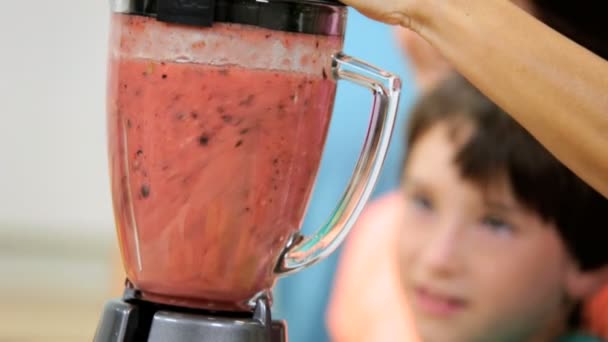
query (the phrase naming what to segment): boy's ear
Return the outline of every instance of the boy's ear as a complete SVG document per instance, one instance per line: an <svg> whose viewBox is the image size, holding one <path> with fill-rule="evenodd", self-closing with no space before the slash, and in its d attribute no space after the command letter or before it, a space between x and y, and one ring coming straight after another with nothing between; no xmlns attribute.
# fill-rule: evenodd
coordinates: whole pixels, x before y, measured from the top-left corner
<svg viewBox="0 0 608 342"><path fill-rule="evenodd" d="M608 285L608 265L603 266L594 270L582 271L578 265L572 264L566 276L566 288L570 296L577 299L583 299L599 291L604 286Z"/></svg>

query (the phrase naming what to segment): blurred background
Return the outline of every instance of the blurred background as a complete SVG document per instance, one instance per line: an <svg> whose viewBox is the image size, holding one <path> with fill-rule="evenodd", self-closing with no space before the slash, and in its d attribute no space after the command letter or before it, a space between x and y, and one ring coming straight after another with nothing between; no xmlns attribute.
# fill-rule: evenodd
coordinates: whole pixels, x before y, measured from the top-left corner
<svg viewBox="0 0 608 342"><path fill-rule="evenodd" d="M105 124L105 73L109 8L107 0L7 1L0 12L0 40L3 46L0 58L0 248L0 341L91 341L104 301L120 294L123 278L116 244L107 170ZM318 181L304 229L308 233L324 222L338 199L352 171L367 124L370 97L366 90L340 83L334 116ZM351 10L348 27L345 52L399 74L405 83L395 139L376 196L397 185L404 115L414 95L406 62L396 45L392 28L372 22ZM301 274L279 281L279 290L291 298L298 287L314 287L313 291L303 292L300 301L325 301L331 284L331 275L337 255ZM323 332L323 312L310 311L302 316L304 320L290 327L293 342L307 341L298 332L304 326ZM289 318L288 305L298 305L288 301L278 301L276 311L279 316ZM320 283L310 283L315 279L326 279Z"/></svg>

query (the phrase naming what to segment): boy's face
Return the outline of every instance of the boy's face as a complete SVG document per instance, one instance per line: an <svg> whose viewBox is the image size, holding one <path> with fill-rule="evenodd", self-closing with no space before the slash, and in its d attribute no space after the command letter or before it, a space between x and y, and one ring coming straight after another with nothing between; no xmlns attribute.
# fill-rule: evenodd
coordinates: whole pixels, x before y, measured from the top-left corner
<svg viewBox="0 0 608 342"><path fill-rule="evenodd" d="M449 137L447 126L439 122L416 141L410 152L404 174L403 191L405 200L399 244L399 254L402 285L410 302L419 334L425 342L515 341L525 340L540 335L548 340L550 336L543 335L562 327L565 309L566 277L573 264L555 228L549 223L543 221L537 214L522 207L515 198L506 180L500 179L484 188L462 178L454 159L460 145L457 138Z"/></svg>

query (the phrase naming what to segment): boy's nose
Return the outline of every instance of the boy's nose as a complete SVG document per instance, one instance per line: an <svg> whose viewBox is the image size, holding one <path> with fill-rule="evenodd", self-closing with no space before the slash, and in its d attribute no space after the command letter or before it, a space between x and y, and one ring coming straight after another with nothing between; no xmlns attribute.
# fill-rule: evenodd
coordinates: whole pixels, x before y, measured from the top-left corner
<svg viewBox="0 0 608 342"><path fill-rule="evenodd" d="M434 234L431 234L421 253L420 258L421 266L434 276L445 277L452 276L457 273L462 269L462 262L460 252L464 244L463 237L457 223L451 222L445 222L435 230Z"/></svg>

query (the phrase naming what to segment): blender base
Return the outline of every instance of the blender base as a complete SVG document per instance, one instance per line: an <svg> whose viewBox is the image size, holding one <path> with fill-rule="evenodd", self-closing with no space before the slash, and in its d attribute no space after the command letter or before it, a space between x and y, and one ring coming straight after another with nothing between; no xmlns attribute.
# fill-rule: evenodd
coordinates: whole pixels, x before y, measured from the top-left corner
<svg viewBox="0 0 608 342"><path fill-rule="evenodd" d="M287 342L287 328L284 321L272 321L267 298L262 297L257 300L254 312L248 315L244 314L240 315L203 312L164 306L138 300L130 299L126 293L124 298L112 300L106 303L104 310L93 341L98 342L232 342Z"/></svg>

